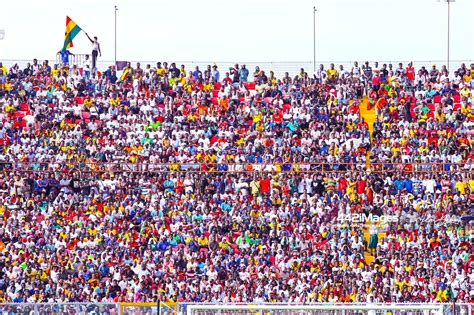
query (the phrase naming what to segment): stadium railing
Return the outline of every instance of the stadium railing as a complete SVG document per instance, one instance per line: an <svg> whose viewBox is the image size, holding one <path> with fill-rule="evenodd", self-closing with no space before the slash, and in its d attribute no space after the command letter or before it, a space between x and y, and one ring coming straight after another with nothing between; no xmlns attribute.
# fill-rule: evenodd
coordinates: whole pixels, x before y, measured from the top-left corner
<svg viewBox="0 0 474 315"><path fill-rule="evenodd" d="M116 303L0 303L0 314L17 314L40 315L58 315L62 314L93 315L105 314L112 315L120 315L120 304Z"/></svg>
<svg viewBox="0 0 474 315"><path fill-rule="evenodd" d="M81 67L82 66L87 54L75 54L69 56L69 64L72 65L76 65L79 67ZM62 64L61 54L59 52L57 55L56 53L56 58L54 62L54 64L58 64L58 65ZM90 54L89 53L89 58L93 57Z"/></svg>
<svg viewBox="0 0 474 315"><path fill-rule="evenodd" d="M177 304L172 302L154 302L144 303L139 302L135 303L0 303L0 314L17 314L40 315L68 315L72 314L77 315L163 315L177 315Z"/></svg>
<svg viewBox="0 0 474 315"><path fill-rule="evenodd" d="M299 315L303 314L320 315L333 315L338 314L347 315L380 314L393 315L436 315L470 315L474 314L473 304L467 303L257 303L190 303L156 302L142 303L135 303L0 303L0 314L57 315L67 314L86 315L201 315L236 315L250 314L255 315Z"/></svg>
<svg viewBox="0 0 474 315"><path fill-rule="evenodd" d="M227 71L236 64L243 65L244 63L250 72L249 79L252 80L252 74L256 66L258 66L267 73L272 70L277 77L282 77L286 71L292 76L297 75L302 67L307 72L312 74L314 67L312 61L220 61L190 60L186 61L174 60L167 60L168 64L175 62L178 67L185 65L186 69L194 69L196 65L202 70L206 69L207 65L217 65L222 79ZM371 66L377 61L380 67L384 64L388 65L392 64L394 69L398 68L398 63L403 63L404 67L411 61L417 70L424 65L427 69L431 69L432 64L436 64L439 69L446 63L446 60L425 59L425 60L358 60L360 67L365 61L369 61ZM339 65L343 65L345 70L351 70L355 60L349 60L319 61L315 61L317 70L320 64L324 65L326 70L332 62L339 71ZM32 60L18 59L2 59L4 65L8 67L18 64L21 67L25 67ZM120 62L125 62L129 61L134 68L138 61L144 69L149 63L152 68L156 66L157 61L167 61L166 60L155 60L124 60ZM70 64L76 64L80 66L85 58L86 54L80 53L75 53L75 55L70 57ZM113 60L106 60L99 58L97 62L98 68L101 72L115 63ZM457 69L462 62L468 67L474 60L459 60L450 60L452 67L451 72ZM61 60L60 55L56 55L53 59L48 60L51 65L56 64L61 64ZM40 63L44 59L38 58Z"/></svg>
<svg viewBox="0 0 474 315"><path fill-rule="evenodd" d="M284 303L261 303L257 304L237 303L180 303L178 306L178 315L245 315L249 314L256 315L300 315L304 314L317 315L334 315L338 314L345 315L414 315L473 315L473 304L467 303L310 303L302 304L294 303L290 304Z"/></svg>
<svg viewBox="0 0 474 315"><path fill-rule="evenodd" d="M172 172L191 173L322 173L348 173L352 172L387 173L396 172L410 174L419 173L441 173L446 174L457 173L461 174L471 173L474 169L474 162L462 163L393 163L389 162L379 163L369 163L368 166L365 162L353 163L338 162L334 163L327 162L311 163L168 163L164 164L154 163L143 163L139 159L137 163L121 162L82 162L78 163L72 162L0 162L0 171L15 171L29 173L39 173L64 171L86 173L168 173Z"/></svg>
<svg viewBox="0 0 474 315"><path fill-rule="evenodd" d="M150 302L148 303L144 302L140 302L120 303L120 311L119 315L177 315L177 303L171 302L164 302L161 301L157 302Z"/></svg>

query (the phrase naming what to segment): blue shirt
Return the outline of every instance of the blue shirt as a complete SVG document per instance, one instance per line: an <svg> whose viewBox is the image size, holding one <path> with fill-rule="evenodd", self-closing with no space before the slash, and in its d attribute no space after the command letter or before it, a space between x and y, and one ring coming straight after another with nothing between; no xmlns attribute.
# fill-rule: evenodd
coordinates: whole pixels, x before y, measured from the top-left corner
<svg viewBox="0 0 474 315"><path fill-rule="evenodd" d="M240 81L243 82L247 82L249 73L248 69L244 68L243 68L241 69L240 70L240 74L239 72L240 77Z"/></svg>
<svg viewBox="0 0 474 315"><path fill-rule="evenodd" d="M174 192L174 182L171 180L166 180L163 185L164 185L165 191L170 192Z"/></svg>
<svg viewBox="0 0 474 315"><path fill-rule="evenodd" d="M405 184L404 180L398 179L393 182L393 183L397 191L397 192L403 189Z"/></svg>
<svg viewBox="0 0 474 315"><path fill-rule="evenodd" d="M69 50L61 50L60 55L61 53L61 59L63 63L69 63L69 57L71 54Z"/></svg>
<svg viewBox="0 0 474 315"><path fill-rule="evenodd" d="M217 70L213 70L212 75L213 78L215 82L219 82L220 76L220 74L218 70L216 69Z"/></svg>
<svg viewBox="0 0 474 315"><path fill-rule="evenodd" d="M194 78L197 79L199 78L199 74L203 73L199 70L195 70L193 73Z"/></svg>
<svg viewBox="0 0 474 315"><path fill-rule="evenodd" d="M322 147L320 149L320 154L328 154L328 149L330 149L326 146Z"/></svg>
<svg viewBox="0 0 474 315"><path fill-rule="evenodd" d="M408 179L409 180L405 180L404 185L405 189L410 193L412 193L413 188L413 184L412 180Z"/></svg>

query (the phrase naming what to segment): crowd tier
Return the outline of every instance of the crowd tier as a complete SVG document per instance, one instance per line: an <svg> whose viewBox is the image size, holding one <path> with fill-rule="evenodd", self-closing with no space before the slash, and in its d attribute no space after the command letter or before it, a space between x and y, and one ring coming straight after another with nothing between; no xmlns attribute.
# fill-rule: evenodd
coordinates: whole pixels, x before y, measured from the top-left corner
<svg viewBox="0 0 474 315"><path fill-rule="evenodd" d="M145 66L129 64L119 75L113 66L98 72L88 61L78 65L53 65L35 60L25 68L0 66L0 302L240 302L474 302L473 208L474 194L474 111L473 107L474 65L450 69L435 66L416 69L410 64L355 63L350 69L322 64L314 74L303 68L299 73L278 77L267 69L247 69L245 64L222 70L215 65L192 69L165 62ZM361 111L375 114L375 123L365 121Z"/></svg>

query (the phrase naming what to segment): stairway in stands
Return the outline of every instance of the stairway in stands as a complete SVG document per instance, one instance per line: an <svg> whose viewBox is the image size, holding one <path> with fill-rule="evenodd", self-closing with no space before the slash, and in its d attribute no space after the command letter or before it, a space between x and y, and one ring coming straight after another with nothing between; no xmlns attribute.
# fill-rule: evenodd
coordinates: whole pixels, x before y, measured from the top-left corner
<svg viewBox="0 0 474 315"><path fill-rule="evenodd" d="M373 129L373 125L376 119L375 106L369 110L367 109L368 99L369 98L365 97L361 100L359 108L360 110L360 115L365 121L368 124L371 137L372 138ZM374 261L374 257L367 252L369 251L365 251L364 258L367 263L371 263ZM364 227L364 237L368 244L369 243L370 237L369 231L368 227ZM366 162L367 164L367 168L371 167L370 166L370 149L367 153L367 158ZM384 233L379 233L379 240L386 235Z"/></svg>
<svg viewBox="0 0 474 315"><path fill-rule="evenodd" d="M361 117L364 118L365 122L368 124L370 133L372 136L373 130L373 125L376 119L375 105L374 107L373 107L369 110L367 109L368 99L367 97L363 97L363 98L360 103L359 108Z"/></svg>

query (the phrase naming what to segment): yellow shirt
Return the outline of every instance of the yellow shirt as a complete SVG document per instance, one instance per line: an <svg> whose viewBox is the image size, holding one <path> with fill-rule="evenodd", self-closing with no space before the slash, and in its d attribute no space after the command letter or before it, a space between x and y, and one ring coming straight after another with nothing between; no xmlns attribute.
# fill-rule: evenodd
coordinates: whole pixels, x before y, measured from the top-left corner
<svg viewBox="0 0 474 315"><path fill-rule="evenodd" d="M156 74L160 76L164 76L165 70L164 68L157 68L156 70Z"/></svg>
<svg viewBox="0 0 474 315"><path fill-rule="evenodd" d="M8 113L14 109L15 108L13 104L8 104L10 105L6 105L5 110L6 113Z"/></svg>
<svg viewBox="0 0 474 315"><path fill-rule="evenodd" d="M254 180L250 183L251 193L254 195L258 193L259 189L259 182Z"/></svg>
<svg viewBox="0 0 474 315"><path fill-rule="evenodd" d="M206 246L208 243L208 239L204 237L200 237L199 239L198 237L198 244L201 246Z"/></svg>
<svg viewBox="0 0 474 315"><path fill-rule="evenodd" d="M470 179L469 182L469 188L471 192L474 192L474 179Z"/></svg>
<svg viewBox="0 0 474 315"><path fill-rule="evenodd" d="M424 152L429 152L428 148L426 147L420 147L418 150L420 154Z"/></svg>
<svg viewBox="0 0 474 315"><path fill-rule="evenodd" d="M88 108L92 105L93 102L92 99L85 99L84 102L84 106Z"/></svg>
<svg viewBox="0 0 474 315"><path fill-rule="evenodd" d="M438 290L437 295L436 293L436 298L441 301L446 301L447 299L447 290Z"/></svg>
<svg viewBox="0 0 474 315"><path fill-rule="evenodd" d="M463 181L459 181L455 184L455 188L463 195L466 193L467 183Z"/></svg>
<svg viewBox="0 0 474 315"><path fill-rule="evenodd" d="M328 69L327 74L328 72L328 78L331 79L335 77L337 73L337 70L335 69Z"/></svg>
<svg viewBox="0 0 474 315"><path fill-rule="evenodd" d="M465 97L469 97L471 93L469 89L465 88L464 88L460 91L460 95Z"/></svg>
<svg viewBox="0 0 474 315"><path fill-rule="evenodd" d="M262 114L260 113L253 115L253 121L254 123L258 123L261 119L262 118Z"/></svg>
<svg viewBox="0 0 474 315"><path fill-rule="evenodd" d="M205 92L209 92L213 90L213 85L210 83L206 84L203 85L203 89Z"/></svg>
<svg viewBox="0 0 474 315"><path fill-rule="evenodd" d="M465 74L463 78L464 78L464 82L468 83L469 82L470 82L473 75ZM472 70L471 71L472 73Z"/></svg>
<svg viewBox="0 0 474 315"><path fill-rule="evenodd" d="M110 99L110 104L114 106L118 106L120 104L120 100L117 96L115 99L113 98Z"/></svg>

